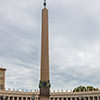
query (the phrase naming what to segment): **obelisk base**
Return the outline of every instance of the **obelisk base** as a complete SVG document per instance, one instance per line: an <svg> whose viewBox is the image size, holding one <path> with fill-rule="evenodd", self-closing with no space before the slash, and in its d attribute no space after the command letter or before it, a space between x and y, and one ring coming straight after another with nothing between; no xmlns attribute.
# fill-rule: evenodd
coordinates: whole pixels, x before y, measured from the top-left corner
<svg viewBox="0 0 100 100"><path fill-rule="evenodd" d="M49 100L49 98L43 97L41 97L40 100Z"/></svg>
<svg viewBox="0 0 100 100"><path fill-rule="evenodd" d="M49 100L49 95L50 97L49 93L50 95L49 91L49 87L40 87L40 97L39 95L40 99L41 100Z"/></svg>

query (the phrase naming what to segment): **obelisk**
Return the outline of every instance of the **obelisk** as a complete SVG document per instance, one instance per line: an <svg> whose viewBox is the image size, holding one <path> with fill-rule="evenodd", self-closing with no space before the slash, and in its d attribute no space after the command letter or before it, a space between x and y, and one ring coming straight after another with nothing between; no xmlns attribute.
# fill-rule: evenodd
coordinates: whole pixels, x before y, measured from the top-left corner
<svg viewBox="0 0 100 100"><path fill-rule="evenodd" d="M40 82L39 86L40 90L40 97L39 95L40 100L49 100L50 92L50 88L49 73L49 42L48 27L48 11L46 7L46 0L44 0L44 7L42 11L42 30L41 45L41 71L40 76L41 74L40 78Z"/></svg>

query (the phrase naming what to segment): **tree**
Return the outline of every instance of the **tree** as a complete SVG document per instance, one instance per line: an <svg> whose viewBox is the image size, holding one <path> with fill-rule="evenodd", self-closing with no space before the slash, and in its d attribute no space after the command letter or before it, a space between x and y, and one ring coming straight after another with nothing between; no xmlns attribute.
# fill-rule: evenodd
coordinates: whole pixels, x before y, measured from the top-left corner
<svg viewBox="0 0 100 100"><path fill-rule="evenodd" d="M95 88L92 86L86 86L88 87L83 86L79 86L79 87L73 89L73 92L77 92L90 91L97 91L98 89L99 88Z"/></svg>

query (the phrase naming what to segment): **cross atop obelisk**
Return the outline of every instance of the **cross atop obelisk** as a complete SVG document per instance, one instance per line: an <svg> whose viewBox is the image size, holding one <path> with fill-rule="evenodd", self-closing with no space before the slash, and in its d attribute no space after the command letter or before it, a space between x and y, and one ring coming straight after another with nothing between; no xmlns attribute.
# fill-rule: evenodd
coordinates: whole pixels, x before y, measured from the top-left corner
<svg viewBox="0 0 100 100"><path fill-rule="evenodd" d="M41 43L41 71L40 76L41 74L40 78L40 82L39 86L40 90L40 97L39 95L40 99L41 100L49 100L50 92L50 88L49 73L49 42L48 27L48 10L46 8L46 0L44 0L44 7L42 11L42 28Z"/></svg>

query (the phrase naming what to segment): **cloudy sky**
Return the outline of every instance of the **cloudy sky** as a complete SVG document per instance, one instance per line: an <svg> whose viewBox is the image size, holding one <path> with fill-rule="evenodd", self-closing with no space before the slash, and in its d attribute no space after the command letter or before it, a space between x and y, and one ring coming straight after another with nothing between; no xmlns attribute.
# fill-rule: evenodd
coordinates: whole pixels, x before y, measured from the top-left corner
<svg viewBox="0 0 100 100"><path fill-rule="evenodd" d="M49 28L50 50L50 77L52 86L51 90L66 89L72 89L75 87L82 85L86 86L91 85L100 88L100 32L100 0L48 0L47 3L47 7L49 10ZM43 0L0 0L0 67L5 68L7 69L6 74L6 88L25 89L38 89L40 66L41 34L41 11L43 7L42 2L43 4Z"/></svg>

